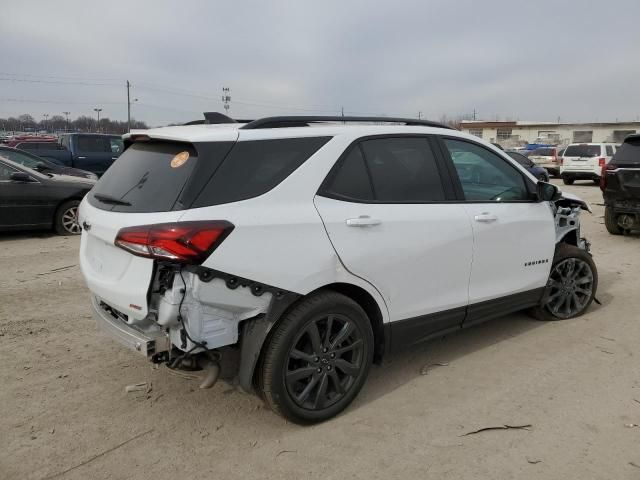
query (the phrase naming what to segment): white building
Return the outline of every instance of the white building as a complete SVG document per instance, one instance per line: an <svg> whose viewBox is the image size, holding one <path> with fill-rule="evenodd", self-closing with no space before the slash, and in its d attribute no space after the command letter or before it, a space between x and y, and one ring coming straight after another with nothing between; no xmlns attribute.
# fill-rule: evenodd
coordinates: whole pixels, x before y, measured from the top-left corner
<svg viewBox="0 0 640 480"><path fill-rule="evenodd" d="M462 121L461 126L462 131L480 137L487 141L498 143L506 147L520 146L529 143L546 143L563 146L575 142L609 142L620 143L628 135L640 131L640 122L575 123L532 122L516 121Z"/></svg>

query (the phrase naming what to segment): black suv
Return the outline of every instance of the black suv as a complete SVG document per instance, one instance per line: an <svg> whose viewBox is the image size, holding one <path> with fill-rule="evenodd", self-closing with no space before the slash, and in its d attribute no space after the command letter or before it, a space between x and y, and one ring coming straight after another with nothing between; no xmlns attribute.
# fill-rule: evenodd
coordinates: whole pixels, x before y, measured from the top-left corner
<svg viewBox="0 0 640 480"><path fill-rule="evenodd" d="M640 134L627 136L622 145L617 150L611 161L602 167L600 186L603 192L605 208L605 225L609 233L617 235L640 229Z"/></svg>

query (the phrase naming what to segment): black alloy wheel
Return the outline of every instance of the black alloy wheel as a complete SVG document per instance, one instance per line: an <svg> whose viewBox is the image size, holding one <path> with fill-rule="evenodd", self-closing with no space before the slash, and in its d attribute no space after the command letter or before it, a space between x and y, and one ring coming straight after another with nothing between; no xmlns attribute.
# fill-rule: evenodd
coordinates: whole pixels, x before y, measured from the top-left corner
<svg viewBox="0 0 640 480"><path fill-rule="evenodd" d="M264 348L257 377L257 386L267 404L276 412L297 423L306 424L324 421L338 414L350 404L363 386L373 359L373 332L369 318L359 304L344 295L331 291L324 291L303 299L277 323Z"/></svg>

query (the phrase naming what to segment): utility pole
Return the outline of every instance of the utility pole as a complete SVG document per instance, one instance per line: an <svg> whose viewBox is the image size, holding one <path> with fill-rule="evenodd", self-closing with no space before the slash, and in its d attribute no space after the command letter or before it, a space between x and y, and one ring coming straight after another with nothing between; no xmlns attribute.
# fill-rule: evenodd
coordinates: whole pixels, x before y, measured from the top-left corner
<svg viewBox="0 0 640 480"><path fill-rule="evenodd" d="M98 134L100 131L100 127L99 123L100 117L100 113L102 110L102 108L94 108L94 111L97 112L97 130Z"/></svg>
<svg viewBox="0 0 640 480"><path fill-rule="evenodd" d="M49 114L43 114L44 120L45 133L46 132L48 132L47 121Z"/></svg>
<svg viewBox="0 0 640 480"><path fill-rule="evenodd" d="M475 121L477 118L477 112L475 108L474 107L473 114L473 120Z"/></svg>
<svg viewBox="0 0 640 480"><path fill-rule="evenodd" d="M69 132L69 116L71 112L67 111L63 112L62 112L66 117L66 131Z"/></svg>
<svg viewBox="0 0 640 480"><path fill-rule="evenodd" d="M418 114L418 119L420 120L422 116L422 111L419 111Z"/></svg>
<svg viewBox="0 0 640 480"><path fill-rule="evenodd" d="M130 92L130 88L131 84L127 79L126 83L127 93L127 117L128 121L127 122L128 132L130 132L131 128L131 111Z"/></svg>
<svg viewBox="0 0 640 480"><path fill-rule="evenodd" d="M228 116L229 111L230 107L231 96L230 95L230 88L228 87L223 87L222 90L223 93L221 98L223 103L223 106L225 110L225 114Z"/></svg>

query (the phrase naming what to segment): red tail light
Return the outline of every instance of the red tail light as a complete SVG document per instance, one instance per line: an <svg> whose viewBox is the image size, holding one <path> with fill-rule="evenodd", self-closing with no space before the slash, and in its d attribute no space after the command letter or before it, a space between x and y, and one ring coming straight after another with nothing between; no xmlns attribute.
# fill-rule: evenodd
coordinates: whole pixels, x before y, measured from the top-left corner
<svg viewBox="0 0 640 480"><path fill-rule="evenodd" d="M599 163L600 168L601 167L604 167L606 162L606 159L603 157L602 157L598 159Z"/></svg>
<svg viewBox="0 0 640 480"><path fill-rule="evenodd" d="M603 192L606 188L607 182L607 166L602 164L601 168L601 172L600 181L599 186L600 184L600 188Z"/></svg>
<svg viewBox="0 0 640 480"><path fill-rule="evenodd" d="M559 164L562 165L563 165L563 157L559 157Z"/></svg>
<svg viewBox="0 0 640 480"><path fill-rule="evenodd" d="M119 231L114 242L115 245L135 255L150 258L190 264L201 264L231 232L234 227L231 223L224 221L191 221L138 226L124 228Z"/></svg>
<svg viewBox="0 0 640 480"><path fill-rule="evenodd" d="M555 149L554 148L553 154L552 163L557 163L558 161L557 153Z"/></svg>

